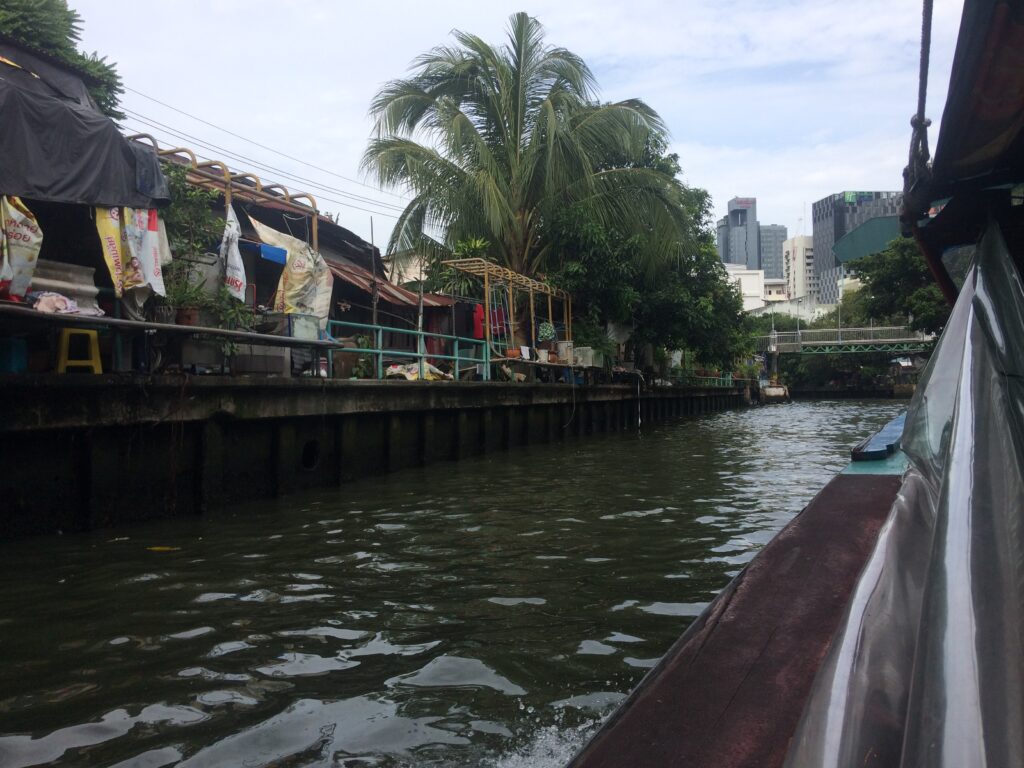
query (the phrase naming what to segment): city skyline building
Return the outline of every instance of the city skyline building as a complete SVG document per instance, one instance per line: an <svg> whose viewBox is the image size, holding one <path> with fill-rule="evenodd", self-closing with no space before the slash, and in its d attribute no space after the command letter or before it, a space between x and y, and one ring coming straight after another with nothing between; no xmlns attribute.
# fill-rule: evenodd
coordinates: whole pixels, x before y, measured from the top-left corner
<svg viewBox="0 0 1024 768"><path fill-rule="evenodd" d="M817 300L818 292L818 285L814 274L813 239L810 235L799 235L784 241L783 246L783 276L786 281L788 293L791 299L812 296Z"/></svg>
<svg viewBox="0 0 1024 768"><path fill-rule="evenodd" d="M832 304L838 303L842 290L842 282L846 275L846 269L839 264L833 252L833 246L840 238L858 226L873 218L898 215L901 196L897 191L845 191L830 195L812 204L813 269L818 285L818 299L821 303Z"/></svg>
<svg viewBox="0 0 1024 768"><path fill-rule="evenodd" d="M752 270L762 270L769 279L783 278L782 243L787 239L787 228L781 225L761 225L757 217L757 200L753 197L735 197L727 202L727 214L717 221L717 248L719 259L725 264L736 264Z"/></svg>
<svg viewBox="0 0 1024 768"><path fill-rule="evenodd" d="M756 198L743 198L737 197L727 201L727 215L719 220L717 226L717 245L719 258L723 263L741 265L748 269L756 270L760 268L760 233L756 210Z"/></svg>
<svg viewBox="0 0 1024 768"><path fill-rule="evenodd" d="M788 235L786 227L782 225L773 224L769 225L759 225L759 232L760 268L764 271L766 279L781 280L784 276L783 253L783 244L786 240Z"/></svg>

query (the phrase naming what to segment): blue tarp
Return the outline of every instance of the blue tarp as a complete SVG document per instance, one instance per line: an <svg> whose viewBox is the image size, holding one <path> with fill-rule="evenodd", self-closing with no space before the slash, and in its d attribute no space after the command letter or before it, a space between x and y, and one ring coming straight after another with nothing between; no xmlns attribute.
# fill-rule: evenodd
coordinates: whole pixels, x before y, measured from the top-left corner
<svg viewBox="0 0 1024 768"><path fill-rule="evenodd" d="M259 256L264 259L281 265L285 265L287 260L287 252L285 249L260 243L248 241L240 241L239 244L240 249L249 253L258 252Z"/></svg>

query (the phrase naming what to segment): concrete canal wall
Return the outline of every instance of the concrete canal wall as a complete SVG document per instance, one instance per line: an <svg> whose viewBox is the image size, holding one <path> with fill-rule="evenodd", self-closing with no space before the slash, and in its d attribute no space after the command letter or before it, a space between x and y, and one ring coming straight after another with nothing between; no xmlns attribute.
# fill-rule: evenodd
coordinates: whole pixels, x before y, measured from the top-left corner
<svg viewBox="0 0 1024 768"><path fill-rule="evenodd" d="M0 376L0 538L85 530L134 521L197 513L227 503L281 495L300 488L332 486L363 477L515 447L637 428L638 414L645 424L741 406L745 397L740 389L663 388L639 392L634 385L598 385L585 388L546 384L381 382L213 377Z"/></svg>

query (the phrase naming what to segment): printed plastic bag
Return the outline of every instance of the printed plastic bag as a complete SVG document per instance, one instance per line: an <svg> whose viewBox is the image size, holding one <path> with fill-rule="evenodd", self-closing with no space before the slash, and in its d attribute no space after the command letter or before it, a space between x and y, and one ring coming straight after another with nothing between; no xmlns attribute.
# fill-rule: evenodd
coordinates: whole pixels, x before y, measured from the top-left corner
<svg viewBox="0 0 1024 768"><path fill-rule="evenodd" d="M281 312L315 315L319 320L321 330L325 329L330 307L333 284L333 276L323 257L304 242L249 218L263 243L286 249L288 256L275 297L274 310Z"/></svg>
<svg viewBox="0 0 1024 768"><path fill-rule="evenodd" d="M0 295L8 295L21 299L28 290L34 273L42 243L43 235L35 217L18 197L0 197L0 217L2 217L2 230L0 230L0 249L2 256L0 263Z"/></svg>
<svg viewBox="0 0 1024 768"><path fill-rule="evenodd" d="M112 279L116 296L122 299L125 291L142 286L145 282L137 260L133 264L126 228L122 220L122 212L120 208L96 207L96 228L100 238L103 255Z"/></svg>
<svg viewBox="0 0 1024 768"><path fill-rule="evenodd" d="M144 284L148 284L157 295L165 296L166 292L162 274L159 217L156 209L140 209L124 208L122 221L124 222L125 234L129 248L132 268L140 274Z"/></svg>
<svg viewBox="0 0 1024 768"><path fill-rule="evenodd" d="M220 248L220 254L225 266L224 284L231 295L244 303L247 284L244 267L238 246L238 242L241 232L239 223L233 208L229 206L227 213L223 238Z"/></svg>

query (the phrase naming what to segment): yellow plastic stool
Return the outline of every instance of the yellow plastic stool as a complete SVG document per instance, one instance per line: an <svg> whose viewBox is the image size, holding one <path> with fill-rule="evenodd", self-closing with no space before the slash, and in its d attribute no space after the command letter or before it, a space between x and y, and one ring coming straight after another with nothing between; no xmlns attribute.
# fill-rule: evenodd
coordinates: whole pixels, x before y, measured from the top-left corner
<svg viewBox="0 0 1024 768"><path fill-rule="evenodd" d="M93 374L102 374L102 366L99 353L98 334L95 330L64 328L60 333L57 372L61 374L65 374L69 367L79 367L90 368ZM84 336L88 341L89 357L69 359L70 339L74 336Z"/></svg>

